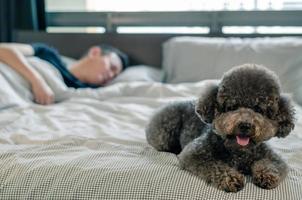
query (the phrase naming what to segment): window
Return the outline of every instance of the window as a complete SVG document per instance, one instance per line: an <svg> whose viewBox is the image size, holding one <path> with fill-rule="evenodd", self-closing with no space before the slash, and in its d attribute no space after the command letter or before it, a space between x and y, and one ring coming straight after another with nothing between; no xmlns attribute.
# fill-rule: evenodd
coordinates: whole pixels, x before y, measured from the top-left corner
<svg viewBox="0 0 302 200"><path fill-rule="evenodd" d="M47 30L50 32L77 32L100 33L108 32L127 33L149 33L194 34L210 34L214 35L241 34L264 34L268 35L277 34L282 34L297 35L302 34L302 0L195 0L92 0L46 0L46 10L48 14L48 26Z"/></svg>
<svg viewBox="0 0 302 200"><path fill-rule="evenodd" d="M145 26L137 27L122 27L122 26L117 28L117 33L159 33L168 33L187 34L208 34L210 30L209 29L208 27L183 27L177 26L173 27L169 26L165 27L143 27Z"/></svg>
<svg viewBox="0 0 302 200"><path fill-rule="evenodd" d="M302 27L298 27L282 26L284 27L278 26L259 26L255 27L251 26L241 26L243 27L235 26L226 26L222 27L222 32L225 34L273 34L297 34L302 33Z"/></svg>

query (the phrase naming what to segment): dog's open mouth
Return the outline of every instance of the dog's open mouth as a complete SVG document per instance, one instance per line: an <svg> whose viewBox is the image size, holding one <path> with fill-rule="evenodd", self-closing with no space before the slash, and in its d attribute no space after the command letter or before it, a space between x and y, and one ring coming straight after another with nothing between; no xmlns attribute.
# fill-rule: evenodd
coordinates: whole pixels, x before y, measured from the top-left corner
<svg viewBox="0 0 302 200"><path fill-rule="evenodd" d="M246 136L243 136L237 135L236 138L238 144L242 146L245 146L249 144L250 138Z"/></svg>

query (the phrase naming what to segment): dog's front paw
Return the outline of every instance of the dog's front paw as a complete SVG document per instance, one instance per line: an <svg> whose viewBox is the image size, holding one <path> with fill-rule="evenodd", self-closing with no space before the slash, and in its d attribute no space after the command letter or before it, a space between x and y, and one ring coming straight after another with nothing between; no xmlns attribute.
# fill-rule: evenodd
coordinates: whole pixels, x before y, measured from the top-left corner
<svg viewBox="0 0 302 200"><path fill-rule="evenodd" d="M254 172L253 177L253 183L258 186L264 189L272 189L278 186L281 180L280 176L277 170L264 167L263 168L258 170Z"/></svg>
<svg viewBox="0 0 302 200"><path fill-rule="evenodd" d="M245 176L240 173L236 171L230 171L224 176L223 176L218 185L218 188L227 192L237 192L241 190L244 186L245 178L243 177Z"/></svg>

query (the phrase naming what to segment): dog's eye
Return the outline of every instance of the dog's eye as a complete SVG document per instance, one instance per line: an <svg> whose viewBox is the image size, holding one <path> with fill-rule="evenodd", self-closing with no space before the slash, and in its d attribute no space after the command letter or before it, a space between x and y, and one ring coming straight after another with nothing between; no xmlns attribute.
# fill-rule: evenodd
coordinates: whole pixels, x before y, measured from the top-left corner
<svg viewBox="0 0 302 200"><path fill-rule="evenodd" d="M275 115L275 111L271 108L270 107L266 109L268 110L265 112L267 112L267 116L270 118L273 118Z"/></svg>

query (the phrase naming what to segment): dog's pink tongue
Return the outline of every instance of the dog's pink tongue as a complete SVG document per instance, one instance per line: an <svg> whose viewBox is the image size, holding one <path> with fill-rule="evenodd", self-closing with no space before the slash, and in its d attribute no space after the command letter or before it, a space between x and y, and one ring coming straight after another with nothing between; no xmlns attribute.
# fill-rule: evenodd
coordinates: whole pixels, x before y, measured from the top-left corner
<svg viewBox="0 0 302 200"><path fill-rule="evenodd" d="M249 141L249 137L244 137L236 136L237 142L239 145L244 146L248 145Z"/></svg>

